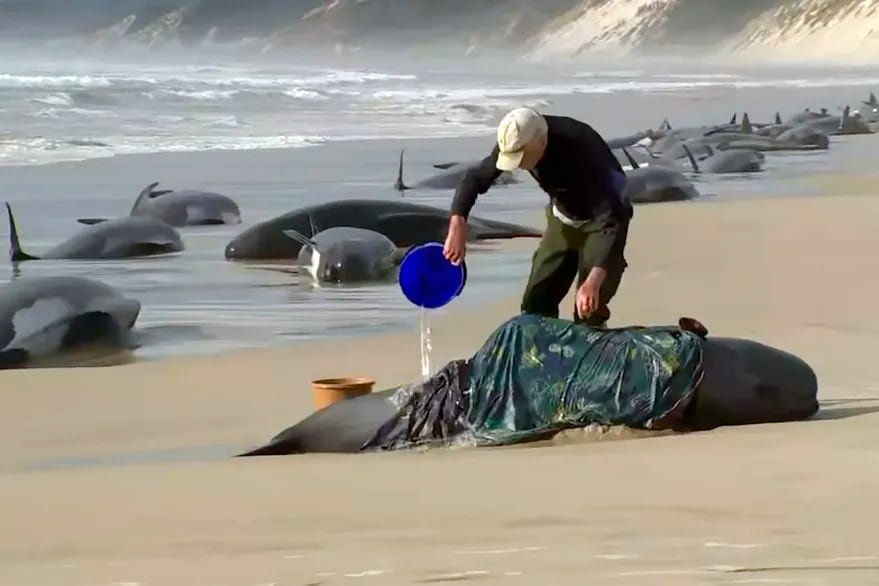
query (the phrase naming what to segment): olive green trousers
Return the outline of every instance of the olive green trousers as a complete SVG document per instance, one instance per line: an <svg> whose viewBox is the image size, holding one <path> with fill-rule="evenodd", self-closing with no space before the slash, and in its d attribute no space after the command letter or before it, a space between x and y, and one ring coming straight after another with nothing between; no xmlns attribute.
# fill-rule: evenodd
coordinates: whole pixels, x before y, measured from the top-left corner
<svg viewBox="0 0 879 586"><path fill-rule="evenodd" d="M521 312L558 318L560 304L570 289L576 277L576 286L579 288L606 249L609 236L613 240L606 266L607 275L599 291L599 307L585 318L578 317L575 305L573 315L575 322L602 327L610 317L609 303L616 293L627 265L624 252L630 220L620 221L610 216L601 217L579 227L572 227L562 222L554 215L551 204L546 207L546 230L533 255L530 274L522 299Z"/></svg>

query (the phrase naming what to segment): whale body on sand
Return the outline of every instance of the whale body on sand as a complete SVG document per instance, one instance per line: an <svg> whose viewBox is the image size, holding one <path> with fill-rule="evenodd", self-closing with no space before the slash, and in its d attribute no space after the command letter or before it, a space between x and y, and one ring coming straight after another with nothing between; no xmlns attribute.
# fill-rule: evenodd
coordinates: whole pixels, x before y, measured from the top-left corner
<svg viewBox="0 0 879 586"><path fill-rule="evenodd" d="M802 359L783 350L748 339L708 336L707 329L694 319L681 318L678 330L666 328L657 332L669 336L685 336L687 359L691 365L698 363L689 386L680 386L684 369L667 379L684 389L659 418L668 418L667 426L680 431L707 430L714 427L803 420L818 411L818 382L814 370ZM448 445L456 436L465 436L474 422L483 422L490 411L499 409L504 412L497 417L510 417L509 394L520 394L520 410L513 409L517 422L499 423L501 428L518 425L541 402L530 395L536 385L526 384L517 389L498 384L493 372L490 393L481 405L473 405L473 378L466 390L448 393L442 390L457 371L468 368L467 361L452 361L444 370L420 385L405 385L337 402L311 414L275 436L263 446L244 452L240 456L278 455L317 452L359 453L382 447L375 440L392 429L406 436L440 433ZM598 383L596 401L588 402L593 412L599 412L598 403L613 405L619 402L617 379L613 375L605 386ZM627 424L652 399L641 397L613 421L601 421L597 415L580 422L580 426L596 423ZM586 332L593 336L604 336L602 344L611 347L617 356L626 335L638 335L639 328L618 328L624 334L614 339L614 333ZM525 429L518 441L543 440L562 430L550 428L543 433L529 435ZM520 337L527 327L536 327L530 315L507 322L522 321L516 335ZM593 348L574 348L572 355L580 357L590 354ZM512 387L523 375L524 365L511 375ZM638 369L634 367L624 372L628 380L638 375ZM551 364L555 357L541 353L543 364ZM565 348L551 349L560 344L550 343L549 352L559 352ZM411 404L421 404L417 410L404 411ZM436 416L447 412L460 414L455 417ZM661 385L663 394L672 385ZM598 375L590 368L590 380ZM469 423L461 423L464 412ZM543 384L551 386L551 380L542 380ZM487 356L494 350L484 347ZM568 377L564 388L571 386Z"/></svg>

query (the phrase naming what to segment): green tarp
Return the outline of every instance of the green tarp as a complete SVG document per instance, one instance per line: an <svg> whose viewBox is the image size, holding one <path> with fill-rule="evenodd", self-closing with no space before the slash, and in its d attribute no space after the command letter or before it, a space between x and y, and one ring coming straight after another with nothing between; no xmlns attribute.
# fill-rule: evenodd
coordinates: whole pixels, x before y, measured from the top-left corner
<svg viewBox="0 0 879 586"><path fill-rule="evenodd" d="M652 429L670 428L678 424L702 376L702 337L677 326L633 327L610 329L595 328L561 319L522 314L504 322L469 360L452 361L426 383L399 388L394 399L400 407L396 416L385 424L363 449L399 449L425 444L474 443L478 445L502 445L540 439L565 428L584 427L594 423Z"/></svg>

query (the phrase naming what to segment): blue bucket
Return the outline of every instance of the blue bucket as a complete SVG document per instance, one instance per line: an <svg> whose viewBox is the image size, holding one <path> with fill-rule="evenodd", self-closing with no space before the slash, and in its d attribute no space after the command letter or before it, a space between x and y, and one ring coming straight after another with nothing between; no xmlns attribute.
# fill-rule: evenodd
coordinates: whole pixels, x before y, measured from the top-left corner
<svg viewBox="0 0 879 586"><path fill-rule="evenodd" d="M424 308L435 309L448 304L461 293L466 283L467 277L466 262L456 266L443 256L443 243L433 242L411 248L402 261L399 270L399 285L404 295L412 304Z"/></svg>

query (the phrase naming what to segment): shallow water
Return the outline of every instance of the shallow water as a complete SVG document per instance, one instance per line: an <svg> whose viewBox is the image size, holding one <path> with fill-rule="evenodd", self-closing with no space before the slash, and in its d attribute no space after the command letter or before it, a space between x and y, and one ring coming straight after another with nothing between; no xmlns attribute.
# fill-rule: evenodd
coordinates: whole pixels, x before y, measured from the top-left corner
<svg viewBox="0 0 879 586"><path fill-rule="evenodd" d="M181 228L187 250L177 255L119 261L44 261L20 263L17 275L77 274L101 279L143 303L135 334L137 359L269 345L309 338L370 333L403 326L418 328L419 310L408 304L394 282L357 287L317 287L291 263L249 264L225 261L223 250L227 242L247 226L302 205L345 197L396 199L401 196L392 189L400 149L406 147L405 180L411 183L434 172L431 163L485 157L492 145L491 125L504 109L519 102L540 103L545 111L582 117L610 137L657 125L666 116L677 126L726 121L732 112L749 111L754 122L767 119L780 109L783 115L807 107L833 106L846 100L856 105L875 80L865 72L759 72L755 73L643 72L523 71L520 77L448 67L432 74L390 68L364 80L350 74L310 72L311 82L346 91L309 109L271 103L269 90L303 72L297 70L242 73L209 68L200 72L164 67L149 84L151 91L190 91L194 85L235 86L236 91L188 106L180 101L153 103L153 108L179 115L209 107L218 116L236 115L266 125L261 130L237 128L225 134L240 150L117 156L76 162L19 166L36 155L6 157L0 168L0 187L15 212L24 249L36 255L82 228L75 217L125 215L142 186L157 180L160 188L200 188L224 192L239 201L243 225ZM706 202L716 197L759 197L819 193L809 177L830 171L867 169L876 157L879 140L874 136L833 137L830 151L806 153L766 153L765 173L692 177ZM108 69L88 72L81 63L62 76L48 66L25 80L0 75L0 122L18 135L41 134L86 140L94 125L56 121L34 125L25 110L47 105L33 101L43 93L79 83L121 93L134 75ZM522 289L536 239L510 248L501 243L472 245L468 257L468 284L454 306L480 303ZM546 197L526 175L520 184L494 188L479 200L473 214L542 227L541 209ZM370 133L371 140L330 142L314 147L256 151L247 139L283 122L285 131L326 136L343 127ZM144 136L126 116L150 111L109 101L116 118L100 122L116 142ZM204 128L157 119L164 139L146 140L147 150L166 150L167 143L205 135ZM452 190L406 192L405 199L448 208ZM72 153L57 145L46 157L98 156L93 153ZM450 119L448 109L470 113ZM9 264L3 281L16 275Z"/></svg>

